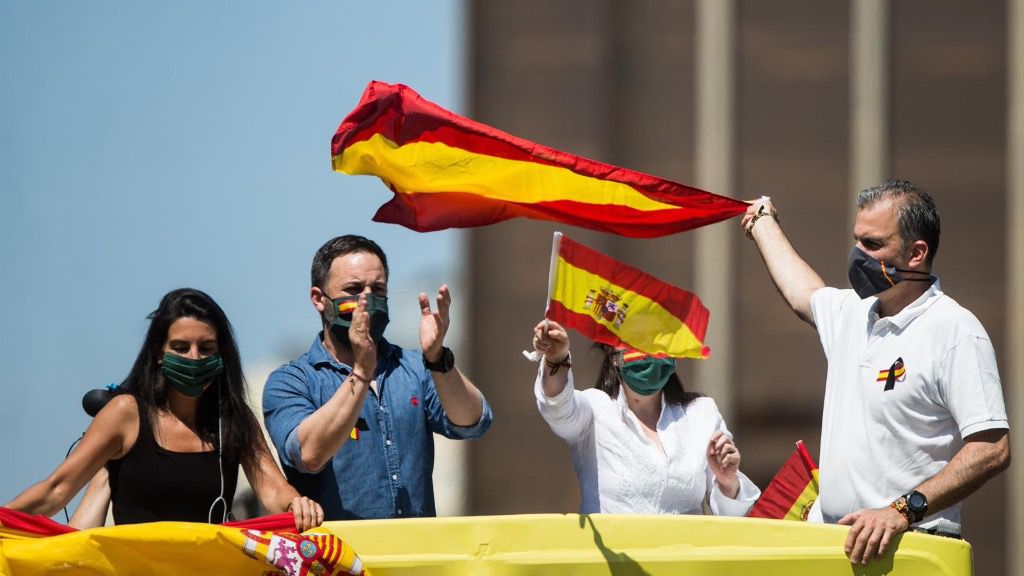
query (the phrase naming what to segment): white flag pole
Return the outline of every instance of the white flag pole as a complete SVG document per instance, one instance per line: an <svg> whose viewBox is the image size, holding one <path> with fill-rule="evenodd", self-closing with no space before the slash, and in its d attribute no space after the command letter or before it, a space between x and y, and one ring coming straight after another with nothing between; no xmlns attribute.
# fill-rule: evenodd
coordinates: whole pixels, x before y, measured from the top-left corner
<svg viewBox="0 0 1024 576"><path fill-rule="evenodd" d="M555 231L553 235L552 250L550 259L549 270L548 288L545 302L544 323L545 334L548 329L547 318L547 314L549 310L552 294L554 291L556 279L556 273L560 243L562 236L561 232ZM529 360L536 362L540 361L544 356L536 351L528 351L524 350L523 355Z"/></svg>
<svg viewBox="0 0 1024 576"><path fill-rule="evenodd" d="M551 298L554 291L556 278L556 271L560 246L560 242L563 236L561 232L555 231L553 235L552 249L549 267L549 276L547 296L545 303L545 318L549 309Z"/></svg>

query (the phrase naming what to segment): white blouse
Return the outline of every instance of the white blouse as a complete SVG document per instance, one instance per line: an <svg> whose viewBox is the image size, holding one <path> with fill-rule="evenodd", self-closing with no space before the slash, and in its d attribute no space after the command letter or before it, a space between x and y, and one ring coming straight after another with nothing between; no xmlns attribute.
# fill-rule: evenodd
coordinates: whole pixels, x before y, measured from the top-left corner
<svg viewBox="0 0 1024 576"><path fill-rule="evenodd" d="M717 431L729 433L714 401L706 397L697 398L685 406L664 402L656 430L665 453L659 450L644 433L642 425L626 404L623 392L615 400L599 389L575 390L571 369L565 388L554 397L545 396L542 386L543 362L535 384L535 394L540 413L555 433L569 444L582 495L580 513L703 514L702 502L709 495L710 510L716 515L745 516L760 495L760 490L741 472L737 473L741 488L734 500L722 493L707 463L706 452L710 437Z"/></svg>

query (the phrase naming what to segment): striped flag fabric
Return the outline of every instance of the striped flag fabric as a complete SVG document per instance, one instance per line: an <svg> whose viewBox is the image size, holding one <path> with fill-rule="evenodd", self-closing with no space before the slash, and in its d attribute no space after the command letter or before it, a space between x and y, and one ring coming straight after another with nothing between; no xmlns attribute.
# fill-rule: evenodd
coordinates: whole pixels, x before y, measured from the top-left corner
<svg viewBox="0 0 1024 576"><path fill-rule="evenodd" d="M711 350L703 343L710 315L696 295L666 283L649 274L604 255L555 232L549 276L549 290L546 317L579 332L594 341L616 347L633 349L652 356L706 358Z"/></svg>
<svg viewBox="0 0 1024 576"><path fill-rule="evenodd" d="M236 574L298 576L317 575L330 576L370 574L353 548L323 526L296 535L293 515L288 513L217 525L186 522L158 522L95 528L80 531L45 518L0 507L0 575L39 576L57 573L105 575L138 574L176 576L182 574Z"/></svg>
<svg viewBox="0 0 1024 576"><path fill-rule="evenodd" d="M809 512L818 495L818 482L819 474L817 465L807 451L802 441L797 441L795 449L766 488L759 499L748 514L749 517L769 518L788 520L806 521Z"/></svg>
<svg viewBox="0 0 1024 576"><path fill-rule="evenodd" d="M377 210L374 221L398 224L420 232L488 225L519 217L559 222L629 237L652 238L696 228L743 214L746 203L650 175L572 155L512 135L451 112L427 100L406 85L370 82L356 108L343 120L332 140L332 169L350 175L376 175L391 189L395 196Z"/></svg>

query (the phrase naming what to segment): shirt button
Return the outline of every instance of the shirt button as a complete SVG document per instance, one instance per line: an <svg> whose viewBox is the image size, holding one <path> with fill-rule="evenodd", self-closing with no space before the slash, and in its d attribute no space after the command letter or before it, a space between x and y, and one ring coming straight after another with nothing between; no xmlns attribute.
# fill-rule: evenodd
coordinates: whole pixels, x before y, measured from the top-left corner
<svg viewBox="0 0 1024 576"><path fill-rule="evenodd" d="M392 480L398 481L398 477L397 474L393 474L395 475L392 475Z"/></svg>
<svg viewBox="0 0 1024 576"><path fill-rule="evenodd" d="M392 444L391 440L389 439L388 438L385 442L386 445L389 446Z"/></svg>

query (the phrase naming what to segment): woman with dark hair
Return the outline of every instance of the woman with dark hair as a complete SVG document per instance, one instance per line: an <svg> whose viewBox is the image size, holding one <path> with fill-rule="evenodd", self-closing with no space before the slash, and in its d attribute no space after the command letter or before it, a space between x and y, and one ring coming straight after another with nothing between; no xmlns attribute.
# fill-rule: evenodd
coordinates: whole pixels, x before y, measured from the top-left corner
<svg viewBox="0 0 1024 576"><path fill-rule="evenodd" d="M533 347L543 357L534 388L539 411L554 433L569 444L581 491L580 513L640 513L701 514L705 500L715 515L745 516L761 493L758 488L739 470L740 454L713 400L684 390L672 358L657 358L638 352L601 346L605 356L596 387L585 391L574 390L568 336L563 326L546 319L534 328Z"/></svg>
<svg viewBox="0 0 1024 576"><path fill-rule="evenodd" d="M231 505L240 465L265 509L273 513L292 511L299 531L321 524L324 514L318 504L298 494L276 466L254 415L245 400L245 386L238 350L229 321L221 308L205 292L182 288L166 294L152 315L145 341L120 391L95 417L78 447L48 478L27 489L6 506L35 514L52 515L66 504L105 465L115 524L170 520L200 522L225 522ZM103 499L107 492L101 472L87 495L88 509L99 510L96 499Z"/></svg>

